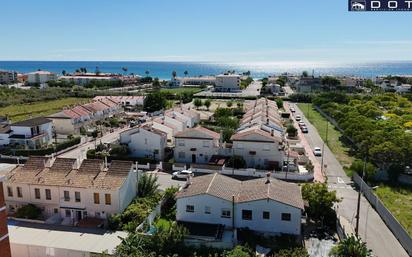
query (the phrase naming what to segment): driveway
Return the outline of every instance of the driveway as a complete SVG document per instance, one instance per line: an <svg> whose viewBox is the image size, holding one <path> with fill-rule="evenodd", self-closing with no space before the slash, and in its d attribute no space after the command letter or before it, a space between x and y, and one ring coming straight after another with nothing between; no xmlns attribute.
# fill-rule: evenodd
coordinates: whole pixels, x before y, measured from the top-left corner
<svg viewBox="0 0 412 257"><path fill-rule="evenodd" d="M168 188L173 186L176 187L180 187L185 185L186 184L186 180L182 180L172 179L172 175L168 173L155 171L150 171L146 173L148 174L152 174L156 176L157 176L160 190L164 190Z"/></svg>
<svg viewBox="0 0 412 257"><path fill-rule="evenodd" d="M384 257L405 257L409 256L375 210L371 206L367 200L362 195L361 204L359 228L359 234L363 240L367 243L368 248L372 249L375 256ZM324 154L324 162L327 166L326 172L328 187L332 190L336 190L337 196L343 199L337 206L336 210L338 214L347 220L355 227L356 221L355 217L356 211L358 192L352 186L352 181L346 174L340 164L326 144L325 143ZM308 128L309 133L305 135L307 141L312 148L316 146L322 147L323 142L316 129L305 117L297 105L294 105L297 114L301 115Z"/></svg>

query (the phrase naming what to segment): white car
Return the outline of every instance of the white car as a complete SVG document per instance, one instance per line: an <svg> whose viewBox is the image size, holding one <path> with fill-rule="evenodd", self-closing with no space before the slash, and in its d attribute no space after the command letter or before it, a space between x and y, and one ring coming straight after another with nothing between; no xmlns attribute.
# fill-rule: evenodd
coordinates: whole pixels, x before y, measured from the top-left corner
<svg viewBox="0 0 412 257"><path fill-rule="evenodd" d="M290 111L293 113L295 113L295 109L292 107L291 106Z"/></svg>
<svg viewBox="0 0 412 257"><path fill-rule="evenodd" d="M193 175L193 172L190 170L184 170L180 171L177 171L172 173L172 178L184 179L188 178L188 177Z"/></svg>
<svg viewBox="0 0 412 257"><path fill-rule="evenodd" d="M315 156L322 156L322 151L320 147L315 147L313 151Z"/></svg>
<svg viewBox="0 0 412 257"><path fill-rule="evenodd" d="M301 120L301 116L300 115L296 115L295 119L296 121L300 121Z"/></svg>
<svg viewBox="0 0 412 257"><path fill-rule="evenodd" d="M307 125L302 121L301 121L297 124L301 127L303 127Z"/></svg>

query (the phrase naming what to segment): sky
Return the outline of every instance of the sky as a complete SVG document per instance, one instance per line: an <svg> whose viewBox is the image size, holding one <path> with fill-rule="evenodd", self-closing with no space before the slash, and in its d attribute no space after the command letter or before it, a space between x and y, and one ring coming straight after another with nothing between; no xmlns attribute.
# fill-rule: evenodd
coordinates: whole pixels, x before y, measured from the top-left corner
<svg viewBox="0 0 412 257"><path fill-rule="evenodd" d="M268 62L340 62L404 60L412 60L412 13L408 12L347 12L347 0L163 0L14 0L2 2L0 21L2 28L0 35L0 60L4 60L119 61L197 61L235 63Z"/></svg>

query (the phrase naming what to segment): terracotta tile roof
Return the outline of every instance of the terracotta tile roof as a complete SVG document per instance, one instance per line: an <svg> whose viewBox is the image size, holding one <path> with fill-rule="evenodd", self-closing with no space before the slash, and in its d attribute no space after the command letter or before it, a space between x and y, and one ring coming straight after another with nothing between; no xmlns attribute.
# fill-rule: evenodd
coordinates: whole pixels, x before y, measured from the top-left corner
<svg viewBox="0 0 412 257"><path fill-rule="evenodd" d="M202 139L220 139L220 134L211 130L205 128L200 126L198 126L194 128L190 128L186 129L183 131L176 133L175 138L183 138Z"/></svg>
<svg viewBox="0 0 412 257"><path fill-rule="evenodd" d="M109 189L118 188L122 186L126 179L133 165L133 162L129 161L112 161L107 171L101 172L98 175L95 179L93 184L93 188L105 189Z"/></svg>
<svg viewBox="0 0 412 257"><path fill-rule="evenodd" d="M33 156L29 158L24 166L18 166L9 173L7 177L7 180L14 183L23 184L31 184L36 183L37 179L37 175L44 169L45 169L46 165L50 160L50 158L46 157L41 157Z"/></svg>
<svg viewBox="0 0 412 257"><path fill-rule="evenodd" d="M232 134L231 140L234 141L252 141L250 142L257 141L255 142L259 141L276 142L274 143L282 142L282 138L274 131L273 137L270 132L267 132L261 129L259 125L253 127L247 128L238 132L233 135Z"/></svg>
<svg viewBox="0 0 412 257"><path fill-rule="evenodd" d="M205 194L211 195L231 202L233 198L236 203L260 200L269 199L295 207L300 209L304 209L303 200L301 194L300 187L296 184L284 182L276 179L271 178L268 184L266 178L256 179L245 181L241 181L216 173L193 178L192 183L177 194L176 198L192 197L193 196Z"/></svg>
<svg viewBox="0 0 412 257"><path fill-rule="evenodd" d="M30 127L41 125L45 124L50 123L53 121L44 117L37 117L35 118L34 118L18 122L11 124L11 126L15 126Z"/></svg>

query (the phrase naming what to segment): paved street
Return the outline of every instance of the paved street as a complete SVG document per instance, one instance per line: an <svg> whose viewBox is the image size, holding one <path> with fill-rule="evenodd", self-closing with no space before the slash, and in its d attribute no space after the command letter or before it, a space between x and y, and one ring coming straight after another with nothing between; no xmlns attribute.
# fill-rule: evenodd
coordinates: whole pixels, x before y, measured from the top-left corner
<svg viewBox="0 0 412 257"><path fill-rule="evenodd" d="M366 199L362 197L361 204L361 208L359 233L362 239L367 242L368 247L373 250L373 255L381 257L405 257L409 256L374 209L370 205ZM351 179L345 173L342 167L325 143L324 158L324 164L327 164L326 174L328 178L327 182L330 189L337 191L337 196L344 199L337 205L337 214L345 218L355 226L356 222L355 216L356 214L357 198L358 194L356 190L351 187ZM304 121L307 125L309 133L305 135L308 142L312 148L316 146L322 147L323 142L314 126L310 123L296 105L294 105L297 114L300 114Z"/></svg>
<svg viewBox="0 0 412 257"><path fill-rule="evenodd" d="M59 155L59 157L68 158L75 158L81 160L85 159L86 157L87 151L95 148L95 144L100 144L100 142L105 143L111 143L119 139L119 134L123 131L129 129L128 126L127 128L119 129L115 130L113 133L109 133L100 138L97 138L97 142L93 141L83 144L76 148L72 150Z"/></svg>

